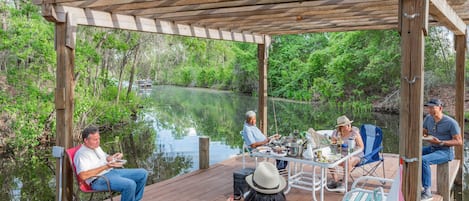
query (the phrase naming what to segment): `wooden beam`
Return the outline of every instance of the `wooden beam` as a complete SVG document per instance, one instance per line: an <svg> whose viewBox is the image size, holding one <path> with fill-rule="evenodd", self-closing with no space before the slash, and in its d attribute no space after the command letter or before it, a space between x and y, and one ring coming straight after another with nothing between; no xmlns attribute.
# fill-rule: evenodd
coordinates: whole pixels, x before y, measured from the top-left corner
<svg viewBox="0 0 469 201"><path fill-rule="evenodd" d="M72 147L73 132L74 88L73 80L74 64L74 50L67 46L68 34L68 30L69 26L65 23L56 23L55 30L55 40L57 56L56 85L56 107L55 105L56 113L56 144L66 149ZM62 188L62 198L56 195L56 200L72 200L73 184L73 173L70 164L66 162L70 159L66 158L63 160L62 186L57 185L56 189L58 193L60 188ZM56 175L60 175L60 162L58 160L56 166ZM57 178L57 183L60 183Z"/></svg>
<svg viewBox="0 0 469 201"><path fill-rule="evenodd" d="M267 80L268 62L269 50L271 42L271 37L266 35L264 38L265 44L258 44L258 67L259 77L258 100L258 115L259 127L263 134L267 136L267 102L268 98L267 89Z"/></svg>
<svg viewBox="0 0 469 201"><path fill-rule="evenodd" d="M66 32L67 30L66 41L66 46L72 49L75 49L76 36L77 28L78 25L76 23L72 15L73 14L67 14L67 18L66 22L67 26Z"/></svg>
<svg viewBox="0 0 469 201"><path fill-rule="evenodd" d="M110 12L119 12L124 10L132 13L166 13L183 11L196 10L203 10L219 8L240 7L250 5L272 5L289 2L299 2L296 0L258 0L254 1L244 0L237 0L227 1L211 0L189 1L176 1L172 0L166 1L151 1L139 2L122 4L118 5L113 0L112 5L104 5L105 0L101 0L101 4L98 8L99 0L89 4L89 3L85 6L90 7L94 7L99 10L102 10Z"/></svg>
<svg viewBox="0 0 469 201"><path fill-rule="evenodd" d="M466 32L466 25L464 22L452 8L447 2L446 0L430 0L430 14L442 24L452 31L457 35L464 35Z"/></svg>
<svg viewBox="0 0 469 201"><path fill-rule="evenodd" d="M59 22L55 11L55 7L51 4L43 4L42 7L42 14L45 19L51 22Z"/></svg>
<svg viewBox="0 0 469 201"><path fill-rule="evenodd" d="M400 118L399 131L400 139L399 144L400 156L404 159L403 170L402 191L405 200L420 200L421 186L422 133L423 99L423 91L424 75L423 70L424 46L425 24L428 14L428 0L400 0L399 8L400 17L401 48L402 54L401 74L400 109Z"/></svg>
<svg viewBox="0 0 469 201"><path fill-rule="evenodd" d="M459 124L461 129L461 136L464 141L464 130L465 126L464 115L465 107L464 109L465 97L465 77L466 73L465 69L466 51L466 44L467 34L463 35L454 35L455 42L456 58L456 75L455 73L456 81L456 91L455 98L456 102L455 109L455 116L456 120ZM460 164L457 177L456 175L455 183L462 185L463 180L463 174L464 160L465 162L464 155L464 146L455 147L455 158L460 160Z"/></svg>
<svg viewBox="0 0 469 201"><path fill-rule="evenodd" d="M126 15L113 14L105 12L88 9L84 9L64 6L56 6L55 9L59 20L65 21L65 13L70 13L73 17L75 25L83 25L114 28L137 31L186 36L213 39L233 41L254 43L261 44L264 42L261 35L250 34L233 32L188 25L179 24L173 23L169 21L157 20Z"/></svg>

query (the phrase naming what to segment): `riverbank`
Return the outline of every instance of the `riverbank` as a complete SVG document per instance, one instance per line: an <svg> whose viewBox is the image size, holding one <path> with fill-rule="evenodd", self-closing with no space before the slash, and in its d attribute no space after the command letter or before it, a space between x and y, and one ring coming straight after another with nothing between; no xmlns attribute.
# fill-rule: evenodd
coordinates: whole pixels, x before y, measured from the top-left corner
<svg viewBox="0 0 469 201"><path fill-rule="evenodd" d="M453 85L445 85L443 86L439 86L431 88L428 92L424 94L424 103L432 98L439 98L444 103L443 108L445 113L451 116L455 116L455 89ZM382 112L395 114L399 114L399 100L400 98L399 91L394 91L394 92L385 97L383 97L373 103L374 111L378 112ZM469 93L466 89L465 96L465 113L469 112Z"/></svg>

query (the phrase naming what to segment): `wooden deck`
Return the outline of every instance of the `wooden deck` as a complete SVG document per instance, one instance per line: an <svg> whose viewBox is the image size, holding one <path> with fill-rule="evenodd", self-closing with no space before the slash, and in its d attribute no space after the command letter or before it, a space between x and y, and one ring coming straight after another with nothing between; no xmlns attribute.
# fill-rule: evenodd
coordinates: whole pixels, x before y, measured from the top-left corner
<svg viewBox="0 0 469 201"><path fill-rule="evenodd" d="M143 201L165 200L184 201L226 201L233 192L233 172L242 168L242 157L238 156L214 165L210 166L210 168L205 170L199 170L154 184L146 186ZM385 170L387 178L394 178L398 165L398 155L392 154L385 154ZM303 201L312 200L312 194L308 191L297 189L292 189L287 195L287 201ZM325 201L335 201L342 200L343 194L334 192L329 192L325 190ZM432 190L434 194L434 201L438 201L442 200L441 196L436 195L436 166L432 168ZM247 156L247 167L255 167L254 160ZM358 169L353 175L357 176L361 173ZM319 193L317 192L317 196L319 199ZM378 170L379 174L382 172Z"/></svg>

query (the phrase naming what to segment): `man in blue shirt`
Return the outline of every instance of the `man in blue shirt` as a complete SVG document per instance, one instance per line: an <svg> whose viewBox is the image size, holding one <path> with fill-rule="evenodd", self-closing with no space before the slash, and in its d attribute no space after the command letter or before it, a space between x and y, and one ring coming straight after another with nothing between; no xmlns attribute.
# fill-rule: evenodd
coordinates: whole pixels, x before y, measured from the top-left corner
<svg viewBox="0 0 469 201"><path fill-rule="evenodd" d="M437 164L441 164L450 161L454 159L454 153L453 146L460 146L463 144L459 125L454 119L442 113L443 103L438 99L432 99L425 104L428 114L424 119L423 124L423 134L425 138L431 145L423 147L422 154L422 182L423 190L421 194L421 200L432 200L431 188L431 172L430 165Z"/></svg>
<svg viewBox="0 0 469 201"><path fill-rule="evenodd" d="M270 142L270 138L277 138L279 134L275 134L275 135L271 137L267 137L257 128L256 123L256 113L253 111L249 111L247 112L246 113L246 121L244 122L243 133L243 137L246 144L247 145L248 145L250 150L254 149L257 147L268 144ZM277 160L277 169L281 170L286 168L287 164L289 164L285 161Z"/></svg>

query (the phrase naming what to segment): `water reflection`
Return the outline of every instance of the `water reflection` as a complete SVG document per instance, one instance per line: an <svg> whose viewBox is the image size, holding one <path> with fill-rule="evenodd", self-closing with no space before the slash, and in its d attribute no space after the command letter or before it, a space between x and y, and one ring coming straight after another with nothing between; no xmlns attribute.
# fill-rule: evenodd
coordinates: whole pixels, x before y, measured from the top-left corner
<svg viewBox="0 0 469 201"><path fill-rule="evenodd" d="M166 86L159 86L150 91L145 91L144 96L146 100L142 113L138 115L135 123L121 127L102 129L101 138L103 149L109 153L123 152L128 162L125 167L143 167L150 172L148 184L159 182L198 169L198 136L210 136L210 164L217 163L242 152L242 139L238 131L242 129L245 111L257 109L257 98L238 95L233 93L202 89L195 89ZM384 133L384 148L387 153L398 153L398 146L399 116L376 113L364 111L356 112L349 110L338 110L331 104L314 105L278 100L268 100L268 134L274 134L276 130L274 121L277 122L278 132L283 135L287 135L294 130L305 131L309 128L313 128L317 130L334 128L337 117L344 114L354 121L353 125L358 126L364 123L376 124L382 128ZM37 156L32 156L26 160L0 159L0 181L3 185L0 191L0 200L53 200L55 196L54 176L55 172L55 160L51 155L50 150L38 150ZM276 113L274 118L273 109L274 105ZM468 171L467 164L463 170ZM466 164L469 163L466 155ZM87 196L81 193L82 198Z"/></svg>

